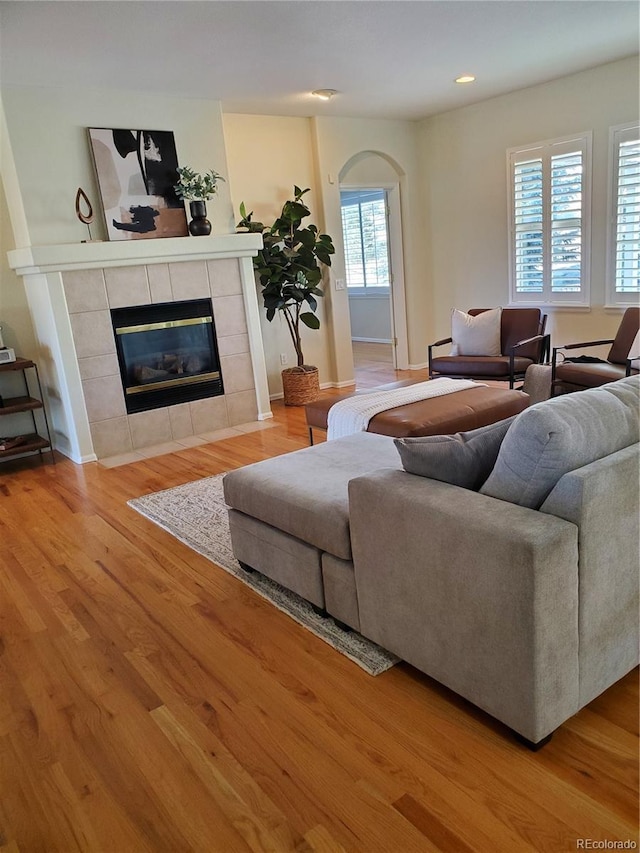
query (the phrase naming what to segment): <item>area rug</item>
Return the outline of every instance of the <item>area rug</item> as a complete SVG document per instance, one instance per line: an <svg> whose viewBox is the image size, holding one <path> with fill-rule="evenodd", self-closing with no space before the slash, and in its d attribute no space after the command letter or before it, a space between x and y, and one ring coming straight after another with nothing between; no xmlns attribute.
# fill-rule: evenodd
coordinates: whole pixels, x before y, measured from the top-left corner
<svg viewBox="0 0 640 853"><path fill-rule="evenodd" d="M226 504L224 500L221 474L130 500L128 505L255 591L297 622L357 664L369 674L378 675L398 663L398 658L354 631L344 631L331 618L318 615L307 601L256 571L250 574L242 570L232 552Z"/></svg>

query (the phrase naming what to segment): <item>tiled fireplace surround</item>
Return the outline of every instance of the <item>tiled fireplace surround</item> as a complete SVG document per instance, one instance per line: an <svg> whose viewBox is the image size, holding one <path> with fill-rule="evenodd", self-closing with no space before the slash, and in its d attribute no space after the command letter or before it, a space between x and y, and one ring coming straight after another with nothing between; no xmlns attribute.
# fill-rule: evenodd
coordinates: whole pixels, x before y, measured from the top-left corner
<svg viewBox="0 0 640 853"><path fill-rule="evenodd" d="M56 447L76 461L82 462L129 453L136 450L271 417L257 300L251 257L259 247L255 235L226 235L219 237L177 238L118 243L86 244L16 250L9 254L10 264L24 279L36 334L41 347L40 370L44 378ZM109 309L211 297L224 386L223 395L127 415Z"/></svg>

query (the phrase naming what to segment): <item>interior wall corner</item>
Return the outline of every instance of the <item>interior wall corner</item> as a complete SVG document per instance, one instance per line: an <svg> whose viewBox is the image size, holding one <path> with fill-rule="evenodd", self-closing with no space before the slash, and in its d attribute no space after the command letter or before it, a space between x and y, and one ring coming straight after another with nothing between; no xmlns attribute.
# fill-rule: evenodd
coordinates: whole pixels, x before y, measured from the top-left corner
<svg viewBox="0 0 640 853"><path fill-rule="evenodd" d="M0 175L4 188L14 238L15 248L20 248L32 245L26 217L22 195L20 188L3 101L0 92Z"/></svg>

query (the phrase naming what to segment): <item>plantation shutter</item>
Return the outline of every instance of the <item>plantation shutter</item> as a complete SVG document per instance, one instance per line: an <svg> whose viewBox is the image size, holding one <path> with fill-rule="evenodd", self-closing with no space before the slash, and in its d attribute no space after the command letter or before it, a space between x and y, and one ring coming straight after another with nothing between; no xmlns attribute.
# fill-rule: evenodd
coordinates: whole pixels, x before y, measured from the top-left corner
<svg viewBox="0 0 640 853"><path fill-rule="evenodd" d="M360 217L360 207L358 203L349 201L347 204L343 199L341 208L345 257L345 269L348 286L364 286L364 252L362 242L362 237Z"/></svg>
<svg viewBox="0 0 640 853"><path fill-rule="evenodd" d="M345 273L348 287L364 287L389 286L389 268L387 236L386 192L381 189L341 190L341 206L345 255Z"/></svg>
<svg viewBox="0 0 640 853"><path fill-rule="evenodd" d="M578 138L553 141L511 151L509 161L512 187L511 202L511 297L514 302L546 303L585 303L587 296L587 212L587 160L588 136Z"/></svg>
<svg viewBox="0 0 640 853"><path fill-rule="evenodd" d="M551 156L551 229L550 234L551 292L580 293L582 276L582 208L583 204L582 181L583 156L581 150Z"/></svg>
<svg viewBox="0 0 640 853"><path fill-rule="evenodd" d="M514 209L515 231L515 284L517 293L543 293L543 265L544 257L543 234L543 169L541 157L516 163L514 167Z"/></svg>
<svg viewBox="0 0 640 853"><path fill-rule="evenodd" d="M617 131L614 136L616 169L614 175L614 240L615 250L614 271L616 296L640 292L640 143L638 127Z"/></svg>

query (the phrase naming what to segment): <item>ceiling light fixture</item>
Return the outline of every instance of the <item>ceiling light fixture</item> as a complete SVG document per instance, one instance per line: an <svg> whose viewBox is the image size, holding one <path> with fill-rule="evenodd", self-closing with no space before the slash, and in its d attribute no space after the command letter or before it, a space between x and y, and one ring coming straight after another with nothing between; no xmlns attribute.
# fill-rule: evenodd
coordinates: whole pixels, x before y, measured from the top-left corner
<svg viewBox="0 0 640 853"><path fill-rule="evenodd" d="M323 100L329 100L338 93L337 90L328 88L313 90L311 94Z"/></svg>
<svg viewBox="0 0 640 853"><path fill-rule="evenodd" d="M474 82L476 78L472 75L466 74L455 78L454 82L459 84L468 83Z"/></svg>

